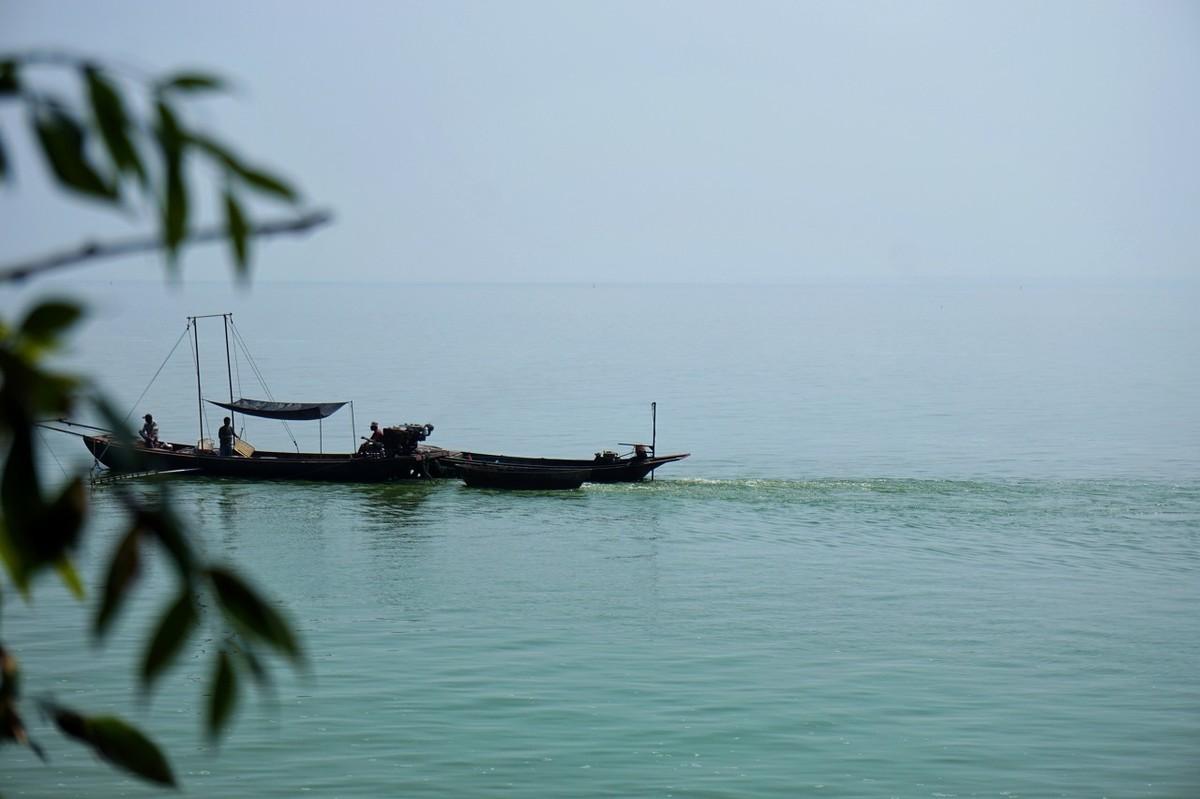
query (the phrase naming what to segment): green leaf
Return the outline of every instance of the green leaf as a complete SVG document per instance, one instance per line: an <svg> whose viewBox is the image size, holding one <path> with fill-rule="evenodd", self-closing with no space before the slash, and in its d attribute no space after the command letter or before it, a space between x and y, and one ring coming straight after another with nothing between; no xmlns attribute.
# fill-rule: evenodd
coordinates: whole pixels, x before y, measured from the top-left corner
<svg viewBox="0 0 1200 799"><path fill-rule="evenodd" d="M24 592L28 587L30 578L43 568L54 564L72 589L82 591L82 586L65 556L78 543L86 503L86 495L79 477L71 481L48 507L41 499L41 487L33 467L32 439L27 429L16 429L14 433L0 491L3 507L4 524L0 529L0 552L17 587Z"/></svg>
<svg viewBox="0 0 1200 799"><path fill-rule="evenodd" d="M168 168L166 178L166 189L163 216L163 227L164 241L170 257L174 259L180 246L187 236L187 221L189 210L187 190L180 164L177 162Z"/></svg>
<svg viewBox="0 0 1200 799"><path fill-rule="evenodd" d="M0 703L9 703L19 698L20 673L17 660L0 644Z"/></svg>
<svg viewBox="0 0 1200 799"><path fill-rule="evenodd" d="M192 132L187 134L188 141L217 161L233 175L238 177L251 187L258 191L275 195L287 201L294 202L299 198L296 191L282 179L265 171L247 166L228 148L214 139L203 134Z"/></svg>
<svg viewBox="0 0 1200 799"><path fill-rule="evenodd" d="M0 511L3 515L5 539L3 553L12 581L23 593L27 592L30 578L37 569L40 560L37 546L36 523L45 510L40 487L34 466L32 437L28 424L15 424L3 476L0 480Z"/></svg>
<svg viewBox="0 0 1200 799"><path fill-rule="evenodd" d="M120 95L114 86L96 68L89 66L84 71L91 106L100 132L111 159L118 171L134 174L145 184L146 174L134 145L127 132L130 122Z"/></svg>
<svg viewBox="0 0 1200 799"><path fill-rule="evenodd" d="M179 521L174 515L164 500L158 509L141 509L138 514L138 522L144 529L153 532L168 554L177 568L181 577L186 581L191 581L194 557L183 528ZM165 488L163 488L164 499L165 501Z"/></svg>
<svg viewBox="0 0 1200 799"><path fill-rule="evenodd" d="M28 585L28 566L20 548L11 536L4 518L0 515L0 557L15 587L28 599L29 594Z"/></svg>
<svg viewBox="0 0 1200 799"><path fill-rule="evenodd" d="M49 714L60 731L70 737L88 744L86 719L80 715L66 708L45 701L42 709Z"/></svg>
<svg viewBox="0 0 1200 799"><path fill-rule="evenodd" d="M175 264L179 247L187 235L189 207L183 160L186 138L172 109L163 101L157 104L159 122L156 131L165 166L165 189L162 204L162 230L164 246L171 264Z"/></svg>
<svg viewBox="0 0 1200 799"><path fill-rule="evenodd" d="M88 720L89 735L98 753L111 762L149 781L173 787L177 784L169 764L162 752L153 742L134 727L115 717L95 717Z"/></svg>
<svg viewBox="0 0 1200 799"><path fill-rule="evenodd" d="M247 632L256 636L272 647L296 661L300 660L301 652L293 633L285 620L242 580L230 572L220 568L210 568L208 574L216 591L218 601L226 615Z"/></svg>
<svg viewBox="0 0 1200 799"><path fill-rule="evenodd" d="M139 571L140 559L139 548L142 531L141 527L135 524L123 538L114 551L107 573L102 601L93 626L93 631L96 636L101 636L106 633L109 626L119 610L123 601Z"/></svg>
<svg viewBox="0 0 1200 799"><path fill-rule="evenodd" d="M29 313L19 327L20 335L44 345L51 345L57 342L60 337L83 316L83 309L76 303L61 300L42 302Z"/></svg>
<svg viewBox="0 0 1200 799"><path fill-rule="evenodd" d="M105 716L87 718L66 709L57 707L52 709L54 722L64 734L92 747L100 757L148 781L172 787L177 784L169 764L159 748L149 739L134 727L115 717Z"/></svg>
<svg viewBox="0 0 1200 799"><path fill-rule="evenodd" d="M18 65L16 61L12 60L7 60L0 63L0 97L18 94L20 90L18 74Z"/></svg>
<svg viewBox="0 0 1200 799"><path fill-rule="evenodd" d="M61 579L77 600L83 600L86 595L85 587L71 560L66 557L62 557L55 564L55 568Z"/></svg>
<svg viewBox="0 0 1200 799"><path fill-rule="evenodd" d="M243 640L235 652L259 687L268 690L273 688L270 674L266 669L249 643Z"/></svg>
<svg viewBox="0 0 1200 799"><path fill-rule="evenodd" d="M222 649L218 653L214 669L209 698L207 725L208 736L213 740L218 737L228 722L237 699L237 679L231 660L226 651Z"/></svg>
<svg viewBox="0 0 1200 799"><path fill-rule="evenodd" d="M81 385L80 379L69 375L51 374L43 372L37 372L33 383L30 388L30 399L32 407L39 413L48 413L57 418L69 415L76 395Z"/></svg>
<svg viewBox="0 0 1200 799"><path fill-rule="evenodd" d="M298 199L297 192L281 179L266 172L241 165L236 168L237 174L250 186L261 192L275 195L290 202L294 202Z"/></svg>
<svg viewBox="0 0 1200 799"><path fill-rule="evenodd" d="M11 443L7 456L0 492L0 508L10 527L31 526L45 511L34 462L32 433L22 420L15 420Z"/></svg>
<svg viewBox="0 0 1200 799"><path fill-rule="evenodd" d="M42 151L58 181L65 187L94 198L116 203L118 196L115 187L103 178L91 163L86 152L87 135L85 128L60 107L43 104L35 115L34 125Z"/></svg>
<svg viewBox="0 0 1200 799"><path fill-rule="evenodd" d="M156 88L158 92L175 91L193 92L198 91L216 91L223 90L225 86L224 82L215 76L201 73L180 73L158 82Z"/></svg>
<svg viewBox="0 0 1200 799"><path fill-rule="evenodd" d="M21 745L26 745L45 762L46 756L41 747L30 739L18 709L20 698L20 672L17 660L0 644L0 743L14 742Z"/></svg>
<svg viewBox="0 0 1200 799"><path fill-rule="evenodd" d="M10 348L0 347L0 375L4 376L0 384L0 406L8 409L0 418L0 430L9 431L17 427L15 414L19 412L23 419L22 424L32 424L32 418L43 416L59 418L69 414L79 382L76 378L45 372L33 365L40 355L38 347L27 340L20 341L19 353Z"/></svg>
<svg viewBox="0 0 1200 799"><path fill-rule="evenodd" d="M47 506L42 518L38 520L35 544L39 565L56 563L77 546L85 517L87 502L87 495L81 478L75 476L64 488L57 498Z"/></svg>
<svg viewBox="0 0 1200 799"><path fill-rule="evenodd" d="M194 145L222 164L228 170L236 171L240 166L238 159L231 151L222 144L204 134L193 132L187 132L187 137L190 144Z"/></svg>
<svg viewBox="0 0 1200 799"><path fill-rule="evenodd" d="M226 191L224 196L227 224L227 232L234 256L238 277L244 279L248 273L248 226L242 210L235 196L230 191Z"/></svg>
<svg viewBox="0 0 1200 799"><path fill-rule="evenodd" d="M112 434L118 441L129 442L134 441L134 436L125 419L107 398L97 393L92 393L89 398ZM140 449L133 447L114 447L109 451L121 471L142 471L148 469L145 456Z"/></svg>
<svg viewBox="0 0 1200 799"><path fill-rule="evenodd" d="M144 685L148 688L173 661L194 629L198 618L191 591L186 588L162 617L146 651L141 668L141 678Z"/></svg>

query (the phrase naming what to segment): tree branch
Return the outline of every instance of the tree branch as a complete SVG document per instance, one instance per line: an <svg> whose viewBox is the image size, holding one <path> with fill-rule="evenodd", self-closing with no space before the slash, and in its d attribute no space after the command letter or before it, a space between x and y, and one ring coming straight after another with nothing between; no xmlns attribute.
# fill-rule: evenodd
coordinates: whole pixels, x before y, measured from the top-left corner
<svg viewBox="0 0 1200 799"><path fill-rule="evenodd" d="M80 265L90 261L159 250L164 246L161 237L138 237L105 242L87 242L72 250L21 263L0 267L0 283L20 282L33 276L67 267ZM306 232L331 221L332 215L326 211L316 211L293 218L250 225L246 236L256 238L274 235ZM230 233L226 227L215 226L198 230L188 235L180 246L227 240Z"/></svg>

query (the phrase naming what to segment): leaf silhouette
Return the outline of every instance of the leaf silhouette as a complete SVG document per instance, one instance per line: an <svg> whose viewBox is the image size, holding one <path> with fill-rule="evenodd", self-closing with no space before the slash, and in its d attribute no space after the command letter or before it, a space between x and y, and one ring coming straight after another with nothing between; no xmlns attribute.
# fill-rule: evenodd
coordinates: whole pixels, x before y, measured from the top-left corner
<svg viewBox="0 0 1200 799"><path fill-rule="evenodd" d="M210 568L208 574L215 589L219 603L226 614L247 632L254 635L295 661L301 657L300 649L291 630L283 618L243 581L229 571L219 568Z"/></svg>

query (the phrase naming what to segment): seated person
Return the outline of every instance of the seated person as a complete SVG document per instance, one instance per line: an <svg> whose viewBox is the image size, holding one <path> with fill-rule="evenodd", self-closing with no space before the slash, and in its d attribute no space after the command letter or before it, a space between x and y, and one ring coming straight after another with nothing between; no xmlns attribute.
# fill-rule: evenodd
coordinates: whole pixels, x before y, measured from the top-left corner
<svg viewBox="0 0 1200 799"><path fill-rule="evenodd" d="M139 433L142 443L147 447L154 448L159 446L158 433L158 427L151 414L144 415L144 424Z"/></svg>
<svg viewBox="0 0 1200 799"><path fill-rule="evenodd" d="M358 450L359 454L363 454L370 452L382 451L384 436L379 427L378 423L373 421L370 425L371 433L370 437L364 437L364 442Z"/></svg>

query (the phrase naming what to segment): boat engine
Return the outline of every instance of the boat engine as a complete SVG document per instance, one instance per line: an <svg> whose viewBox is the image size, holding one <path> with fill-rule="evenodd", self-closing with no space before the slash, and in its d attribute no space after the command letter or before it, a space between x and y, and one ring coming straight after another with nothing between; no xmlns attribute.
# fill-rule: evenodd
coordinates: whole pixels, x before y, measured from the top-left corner
<svg viewBox="0 0 1200 799"><path fill-rule="evenodd" d="M431 424L410 424L399 425L383 428L383 445L387 455L407 455L416 452L420 442L425 440L433 431L435 427Z"/></svg>

